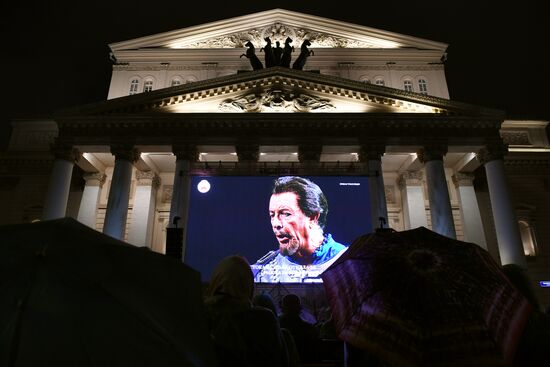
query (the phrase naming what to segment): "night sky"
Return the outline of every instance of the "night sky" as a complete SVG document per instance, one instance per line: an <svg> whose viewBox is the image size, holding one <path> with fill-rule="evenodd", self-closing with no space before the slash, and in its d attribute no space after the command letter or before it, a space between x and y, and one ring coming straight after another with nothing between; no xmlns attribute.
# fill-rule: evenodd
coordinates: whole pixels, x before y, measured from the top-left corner
<svg viewBox="0 0 550 367"><path fill-rule="evenodd" d="M3 51L0 57L4 94L8 103L3 103L0 122L1 144L5 145L10 118L19 117L48 117L57 109L104 100L107 96L111 67L108 44L223 19L276 8L281 8L339 20L449 44L446 65L447 83L453 100L504 110L513 118L550 119L546 105L550 96L550 58L543 56L550 44L546 13L542 9L542 1L524 0L513 6L499 2L498 6L485 4L481 1L444 1L301 1L168 1L162 2L135 0L97 0L53 5L44 0L38 3L9 1L2 2L0 29ZM361 3L365 9L359 10L354 8Z"/></svg>

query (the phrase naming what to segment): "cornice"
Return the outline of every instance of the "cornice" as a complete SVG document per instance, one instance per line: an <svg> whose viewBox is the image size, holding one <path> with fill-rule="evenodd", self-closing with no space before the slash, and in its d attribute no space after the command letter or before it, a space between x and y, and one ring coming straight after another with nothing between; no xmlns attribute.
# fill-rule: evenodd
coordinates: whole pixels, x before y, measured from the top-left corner
<svg viewBox="0 0 550 367"><path fill-rule="evenodd" d="M210 79L114 99L98 103L86 105L58 112L57 116L75 114L96 114L140 112L177 104L186 101L197 100L238 91L266 86L278 85L320 92L330 95L368 102L373 102L406 110L410 107L413 111L419 107L421 111L423 106L429 106L435 113L492 116L503 119L504 112L440 98L372 84L368 84L338 77L280 67L265 69Z"/></svg>
<svg viewBox="0 0 550 367"><path fill-rule="evenodd" d="M358 144L366 138L397 145L419 145L436 140L458 145L484 144L499 137L498 132L500 120L485 118L469 118L440 115L436 117L430 114L371 114L295 113L282 115L275 113L263 114L247 113L235 114L215 113L211 114L160 114L85 116L65 116L58 119L61 139L67 137L76 144L101 144L113 139L125 139L136 144L171 144L176 139L184 139L195 144L234 144L236 140L244 137L264 144L273 145L287 144L294 145L304 138L316 139L325 144L343 143L343 145Z"/></svg>
<svg viewBox="0 0 550 367"><path fill-rule="evenodd" d="M233 34L273 26L280 23L290 27L328 34L338 37L374 44L378 44L380 49L388 43L400 47L413 47L419 49L435 49L444 52L448 45L443 43L381 30L341 21L280 9L270 10L212 22L172 31L115 43L109 45L115 54L122 50L149 47L176 47L180 45L186 45Z"/></svg>

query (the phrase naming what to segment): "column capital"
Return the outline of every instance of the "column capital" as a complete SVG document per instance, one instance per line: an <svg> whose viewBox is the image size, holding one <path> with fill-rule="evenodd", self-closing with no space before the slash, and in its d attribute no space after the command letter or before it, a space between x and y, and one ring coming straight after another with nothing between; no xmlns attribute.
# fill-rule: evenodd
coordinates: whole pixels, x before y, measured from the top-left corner
<svg viewBox="0 0 550 367"><path fill-rule="evenodd" d="M133 163L139 159L140 154L137 148L132 144L127 144L121 143L123 144L112 144L110 147L111 152L115 157L115 159L120 159L129 161Z"/></svg>
<svg viewBox="0 0 550 367"><path fill-rule="evenodd" d="M155 172L151 171L146 171L136 170L135 173L137 184L139 186L150 186L156 189L160 186L160 182L161 182L160 178Z"/></svg>
<svg viewBox="0 0 550 367"><path fill-rule="evenodd" d="M298 156L299 162L319 162L321 157L322 149L322 144L308 143L303 143L298 145Z"/></svg>
<svg viewBox="0 0 550 367"><path fill-rule="evenodd" d="M473 181L475 177L476 176L472 173L465 173L457 172L452 176L452 180L455 186L455 187L472 186L473 186Z"/></svg>
<svg viewBox="0 0 550 367"><path fill-rule="evenodd" d="M55 158L56 159L60 159L68 161L74 163L80 158L81 154L78 149L71 144L62 142L56 142L50 145L51 151Z"/></svg>
<svg viewBox="0 0 550 367"><path fill-rule="evenodd" d="M442 160L448 150L447 145L441 144L429 144L431 145L426 145L418 150L417 155L420 162L425 163L434 160Z"/></svg>
<svg viewBox="0 0 550 367"><path fill-rule="evenodd" d="M366 162L370 160L375 160L380 161L382 156L385 152L385 145L367 144L361 144L359 151L358 158L360 162Z"/></svg>
<svg viewBox="0 0 550 367"><path fill-rule="evenodd" d="M83 178L86 182L86 186L97 186L102 187L106 180L106 176L104 173L96 172L89 172L83 174Z"/></svg>
<svg viewBox="0 0 550 367"><path fill-rule="evenodd" d="M402 173L399 177L397 182L400 189L403 190L407 185L412 186L420 186L424 177L424 176L422 171L418 170L419 171L406 171Z"/></svg>
<svg viewBox="0 0 550 367"><path fill-rule="evenodd" d="M508 146L505 144L494 143L496 144L489 144L482 148L477 152L476 157L481 164L483 165L494 160L502 160L508 151Z"/></svg>
<svg viewBox="0 0 550 367"><path fill-rule="evenodd" d="M173 144L172 147L172 151L175 156L177 160L186 160L192 162L197 162L199 159L199 152L197 146L192 144Z"/></svg>
<svg viewBox="0 0 550 367"><path fill-rule="evenodd" d="M239 162L257 162L260 156L259 151L259 144L249 143L237 143L235 147Z"/></svg>

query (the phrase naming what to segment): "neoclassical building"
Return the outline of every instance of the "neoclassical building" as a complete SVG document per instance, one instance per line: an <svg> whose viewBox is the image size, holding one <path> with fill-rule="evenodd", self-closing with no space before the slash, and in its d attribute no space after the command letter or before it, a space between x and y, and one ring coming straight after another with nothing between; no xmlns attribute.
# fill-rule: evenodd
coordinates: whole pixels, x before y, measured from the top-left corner
<svg viewBox="0 0 550 367"><path fill-rule="evenodd" d="M387 218L390 227L399 230L425 226L445 235L478 244L489 251L500 264L515 263L528 267L542 304L550 305L550 289L538 287L539 281L550 280L550 152L548 121L506 119L506 112L450 100L444 70L447 44L280 9L267 11L111 44L113 69L107 100L57 112L53 120L15 120L8 150L0 155L1 224L72 216L88 226L138 246L165 253L166 231L179 216L184 227L188 216L190 178L197 175L356 175L369 177L372 226L377 227L379 217ZM294 48L289 65L266 59L267 50L283 53L287 39Z"/></svg>

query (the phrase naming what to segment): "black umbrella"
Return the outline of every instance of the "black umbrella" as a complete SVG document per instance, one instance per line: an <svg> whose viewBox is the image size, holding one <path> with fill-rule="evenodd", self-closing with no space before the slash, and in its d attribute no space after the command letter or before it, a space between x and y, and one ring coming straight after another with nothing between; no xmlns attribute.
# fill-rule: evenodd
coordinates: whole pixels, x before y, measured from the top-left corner
<svg viewBox="0 0 550 367"><path fill-rule="evenodd" d="M172 258L124 243L89 228L70 218L56 220L0 227L0 366L214 366L213 351L208 334L201 297L200 273Z"/></svg>

